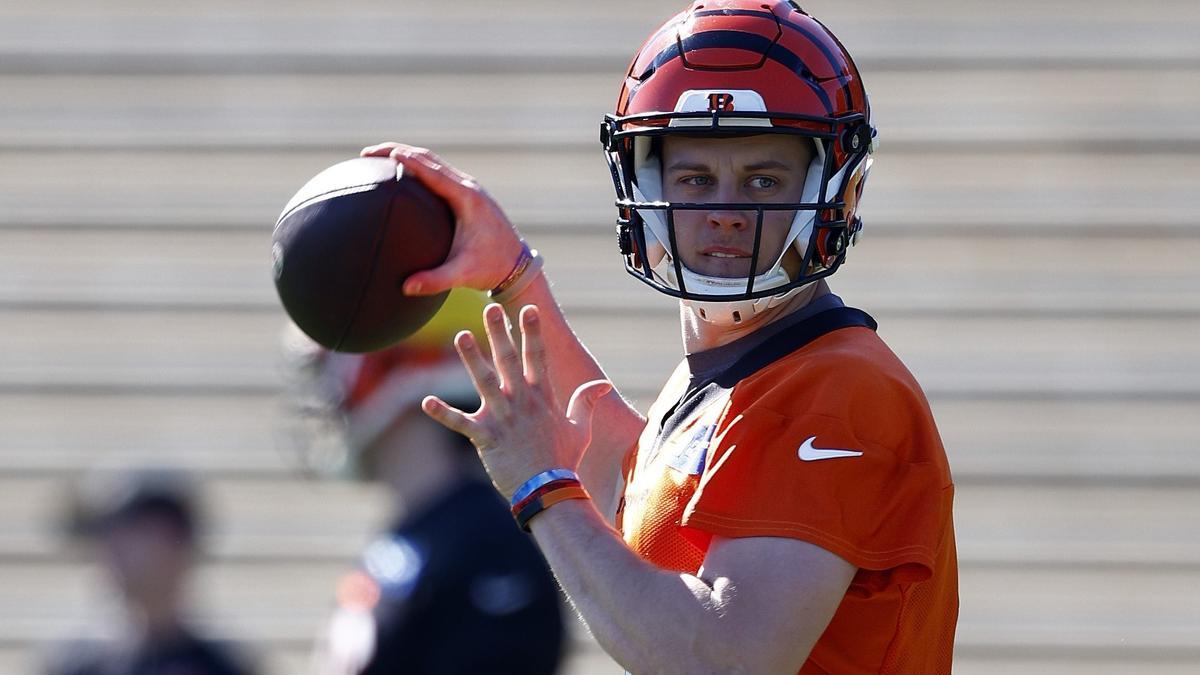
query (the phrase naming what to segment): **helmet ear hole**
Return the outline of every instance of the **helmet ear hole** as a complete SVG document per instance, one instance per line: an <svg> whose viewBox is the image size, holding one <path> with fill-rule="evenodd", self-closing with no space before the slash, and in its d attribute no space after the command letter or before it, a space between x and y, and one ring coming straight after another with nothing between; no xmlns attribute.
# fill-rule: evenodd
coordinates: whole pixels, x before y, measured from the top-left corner
<svg viewBox="0 0 1200 675"><path fill-rule="evenodd" d="M824 244L821 252L821 265L827 267L846 249L848 242L848 231L846 227L836 227L828 230L824 236Z"/></svg>
<svg viewBox="0 0 1200 675"><path fill-rule="evenodd" d="M872 141L871 128L869 124L856 124L845 129L842 134L840 141L842 152L847 155L854 155L870 147Z"/></svg>
<svg viewBox="0 0 1200 675"><path fill-rule="evenodd" d="M634 247L633 238L628 224L624 223L620 223L617 227L617 238L620 254L624 256L632 255L634 252Z"/></svg>

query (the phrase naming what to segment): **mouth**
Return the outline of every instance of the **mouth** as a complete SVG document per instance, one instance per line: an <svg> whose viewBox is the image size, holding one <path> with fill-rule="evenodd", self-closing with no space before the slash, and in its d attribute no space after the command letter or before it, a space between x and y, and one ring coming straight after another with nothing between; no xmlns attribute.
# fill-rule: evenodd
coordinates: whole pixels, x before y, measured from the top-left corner
<svg viewBox="0 0 1200 675"><path fill-rule="evenodd" d="M700 252L702 256L720 259L748 259L752 256L750 253L741 249L719 246L713 246L704 249Z"/></svg>

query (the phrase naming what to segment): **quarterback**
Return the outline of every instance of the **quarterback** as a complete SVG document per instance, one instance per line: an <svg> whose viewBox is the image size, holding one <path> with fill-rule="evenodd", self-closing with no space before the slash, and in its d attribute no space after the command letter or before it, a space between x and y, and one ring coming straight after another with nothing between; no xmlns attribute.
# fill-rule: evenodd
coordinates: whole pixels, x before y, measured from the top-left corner
<svg viewBox="0 0 1200 675"><path fill-rule="evenodd" d="M447 263L408 278L405 293L428 294L459 286L490 289L494 302L483 311L488 346L466 331L454 340L483 402L477 411L461 411L431 396L421 406L433 419L470 438L519 525L531 533L566 592L600 644L621 666L634 673L949 673L958 607L951 474L927 401L910 373L875 333L876 322L832 293L825 279L839 268L862 225L856 212L877 142L869 101L857 68L843 46L823 25L788 0L701 0L666 23L645 42L626 73L614 113L604 117L600 135L616 193L618 244L628 272L656 290L678 298L685 356L645 417L623 399L570 328L556 303L536 252L528 249L499 206L476 181L424 149L390 142L364 149L366 155L391 156L451 204L459 223Z"/></svg>

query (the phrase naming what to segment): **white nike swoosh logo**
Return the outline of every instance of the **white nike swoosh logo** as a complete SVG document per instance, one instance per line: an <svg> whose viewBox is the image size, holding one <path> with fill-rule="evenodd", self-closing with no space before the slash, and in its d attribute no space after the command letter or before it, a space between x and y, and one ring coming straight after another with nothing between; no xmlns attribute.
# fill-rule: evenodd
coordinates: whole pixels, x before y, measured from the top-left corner
<svg viewBox="0 0 1200 675"><path fill-rule="evenodd" d="M817 436L814 436L807 439L800 447L798 451L799 458L803 461L813 461L836 458L851 457L861 456L863 453L858 451L839 449L832 449L816 448L812 445Z"/></svg>

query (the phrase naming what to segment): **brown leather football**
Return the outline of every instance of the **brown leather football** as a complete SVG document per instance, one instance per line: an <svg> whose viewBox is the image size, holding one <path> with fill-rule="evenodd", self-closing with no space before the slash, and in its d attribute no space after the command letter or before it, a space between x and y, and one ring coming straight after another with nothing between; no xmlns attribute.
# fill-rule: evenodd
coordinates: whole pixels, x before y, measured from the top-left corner
<svg viewBox="0 0 1200 675"><path fill-rule="evenodd" d="M446 293L423 297L404 296L402 285L411 273L436 267L446 260L454 234L454 216L448 205L388 157L366 157L341 162L321 172L297 192L284 209L274 228L272 253L275 284L283 306L297 326L318 343L330 349L348 352L366 352L384 348L414 333L433 316L445 300Z"/></svg>

